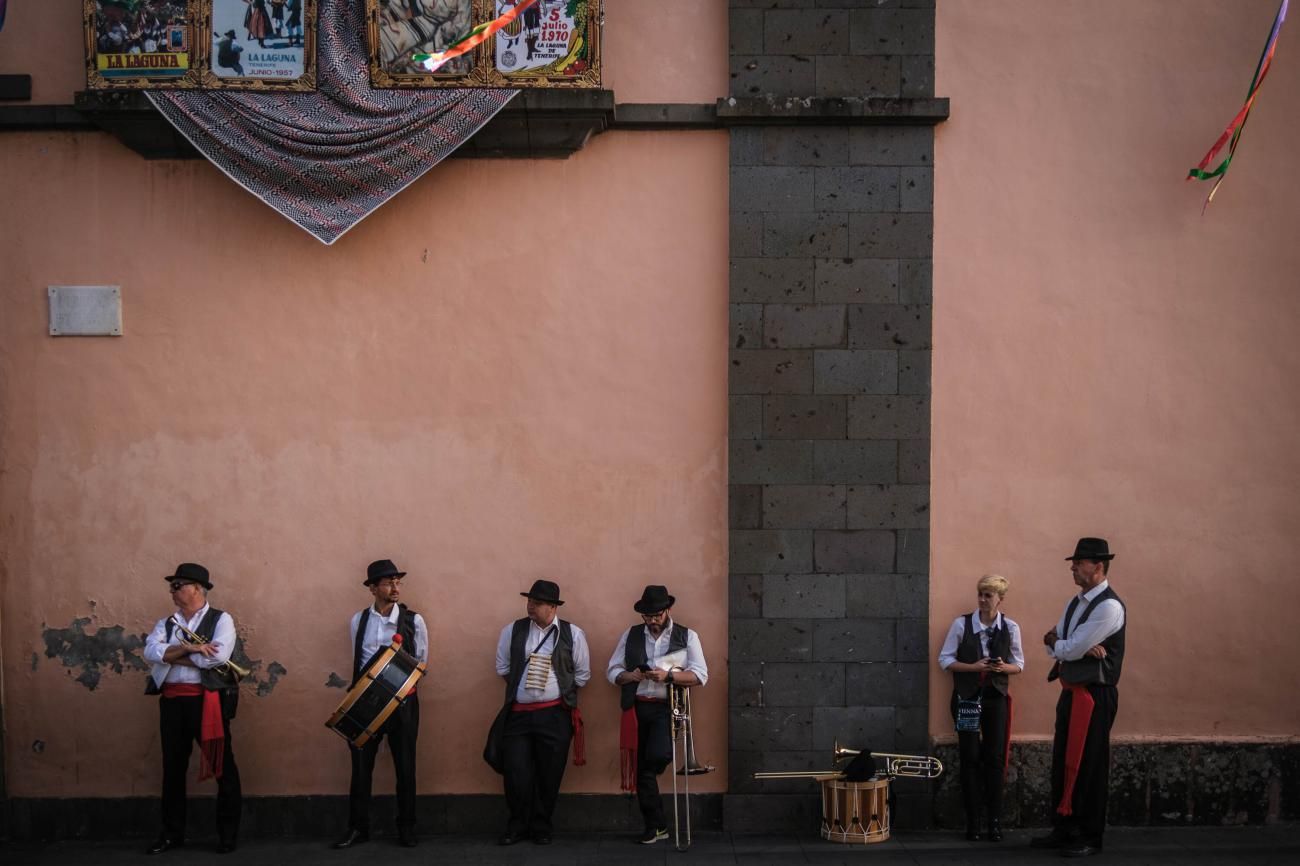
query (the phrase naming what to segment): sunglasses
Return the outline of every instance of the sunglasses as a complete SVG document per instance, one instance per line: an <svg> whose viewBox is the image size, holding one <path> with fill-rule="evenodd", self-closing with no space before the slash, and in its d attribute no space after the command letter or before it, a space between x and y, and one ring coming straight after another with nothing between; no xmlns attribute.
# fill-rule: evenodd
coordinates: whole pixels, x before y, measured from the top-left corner
<svg viewBox="0 0 1300 866"><path fill-rule="evenodd" d="M176 592L184 587L192 584L193 582L176 580L169 583L170 592Z"/></svg>

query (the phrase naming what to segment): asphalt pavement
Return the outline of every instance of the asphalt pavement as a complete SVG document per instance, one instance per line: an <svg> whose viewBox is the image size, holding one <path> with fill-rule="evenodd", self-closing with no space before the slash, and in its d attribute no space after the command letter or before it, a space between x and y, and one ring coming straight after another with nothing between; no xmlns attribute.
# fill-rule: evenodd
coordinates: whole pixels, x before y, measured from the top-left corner
<svg viewBox="0 0 1300 866"><path fill-rule="evenodd" d="M1068 862L1054 852L1029 848L1030 831L1007 831L1002 843L967 843L960 834L910 831L896 833L887 841L869 845L845 845L824 841L814 835L746 836L715 832L695 833L690 849L679 853L670 842L646 846L633 843L631 835L558 835L551 845L541 846L528 842L501 848L491 836L424 836L416 849L398 847L394 838L378 838L348 851L334 851L321 839L248 840L229 856L214 853L214 839L192 839L186 847L151 858L143 855L149 839L0 844L0 861L7 866L169 866L309 866L352 866L356 864L395 866L428 866L432 864L511 864L515 866L595 866L599 864L873 864L945 864L1057 864ZM1103 853L1089 860L1099 864L1155 864L1162 866L1193 864L1300 864L1300 824L1264 827L1206 828L1109 828Z"/></svg>

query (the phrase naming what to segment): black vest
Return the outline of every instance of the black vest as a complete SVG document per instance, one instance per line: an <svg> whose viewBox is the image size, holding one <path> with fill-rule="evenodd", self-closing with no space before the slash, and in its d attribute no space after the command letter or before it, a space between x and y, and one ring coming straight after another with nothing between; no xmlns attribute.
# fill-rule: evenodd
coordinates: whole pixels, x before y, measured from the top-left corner
<svg viewBox="0 0 1300 866"><path fill-rule="evenodd" d="M199 668L200 684L207 690L221 691L238 689L238 684L223 678L212 670L207 668ZM208 612L193 631L206 642L211 642L215 633L216 624L224 612L211 606ZM170 617L166 620L165 631L165 641L170 642L176 623L174 617ZM234 648L231 649L233 658Z"/></svg>
<svg viewBox="0 0 1300 866"><path fill-rule="evenodd" d="M957 661L968 664L978 662L983 656L980 637L973 629L973 613L968 613L965 617L965 626L963 636L958 646L956 654ZM1010 662L1011 642L1005 616L1001 617L1002 627L990 630L988 656ZM980 687L980 672L953 672L954 688L959 696L967 699L973 697ZM991 673L987 682L1004 695L1008 692L1008 674Z"/></svg>
<svg viewBox="0 0 1300 866"><path fill-rule="evenodd" d="M646 663L645 637L646 627L644 623L629 628L625 645L624 666L626 671L636 670ZM688 629L684 626L674 622L670 634L668 652L674 652L686 649ZM620 700L621 708L625 710L633 706L639 682L622 684Z"/></svg>
<svg viewBox="0 0 1300 866"><path fill-rule="evenodd" d="M573 637L571 623L557 619L559 628L553 640L555 644L552 654L552 669L556 677L561 699L565 705L572 708L577 706L577 688L575 680L573 654ZM515 621L512 632L510 654L510 672L507 682L505 696L506 705L514 702L518 687L527 667L527 651L526 642L529 632L530 619L525 617Z"/></svg>
<svg viewBox="0 0 1300 866"><path fill-rule="evenodd" d="M401 636L403 649L411 655L418 658L418 649L415 645L415 612L407 608L404 604L398 603L399 612L397 630L397 634ZM362 660L361 654L366 629L373 605L362 611L358 624L355 641L352 686L358 682L363 672L367 669L373 658Z"/></svg>
<svg viewBox="0 0 1300 866"><path fill-rule="evenodd" d="M1106 657L1100 660L1086 656L1078 660L1058 662L1049 673L1048 680L1052 681L1063 674L1068 683L1117 685L1120 678L1125 647L1125 637L1127 622L1126 606L1109 585L1106 590L1092 599L1072 627L1076 629L1087 620L1095 608L1103 601L1114 598L1125 611L1124 623L1119 630L1102 641L1100 645L1106 650ZM1077 595L1069 604L1064 619L1067 633L1060 635L1061 639L1069 639L1070 621L1080 601Z"/></svg>

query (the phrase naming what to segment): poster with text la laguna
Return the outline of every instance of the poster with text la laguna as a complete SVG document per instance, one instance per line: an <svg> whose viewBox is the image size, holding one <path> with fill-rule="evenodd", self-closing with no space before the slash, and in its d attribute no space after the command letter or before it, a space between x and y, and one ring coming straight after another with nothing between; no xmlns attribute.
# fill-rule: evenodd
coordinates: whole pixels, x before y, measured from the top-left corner
<svg viewBox="0 0 1300 866"><path fill-rule="evenodd" d="M204 0L204 25L205 43L202 47L201 85L208 88L233 88L249 90L309 90L315 87L315 62L316 0Z"/></svg>
<svg viewBox="0 0 1300 866"><path fill-rule="evenodd" d="M197 86L193 44L197 0L83 0L85 36L87 83L89 89L187 88Z"/></svg>
<svg viewBox="0 0 1300 866"><path fill-rule="evenodd" d="M553 86L599 87L600 0L534 0L507 26L496 33L492 52L495 72L506 79L511 86ZM497 15L503 15L522 4L520 0L493 0Z"/></svg>

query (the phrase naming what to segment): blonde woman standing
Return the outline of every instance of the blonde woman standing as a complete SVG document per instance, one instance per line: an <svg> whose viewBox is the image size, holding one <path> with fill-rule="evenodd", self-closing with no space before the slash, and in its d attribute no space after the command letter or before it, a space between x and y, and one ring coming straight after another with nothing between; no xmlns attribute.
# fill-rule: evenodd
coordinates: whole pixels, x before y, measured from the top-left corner
<svg viewBox="0 0 1300 866"><path fill-rule="evenodd" d="M978 610L957 617L950 627L939 655L940 668L953 674L952 713L958 728L960 778L967 823L966 839L979 841L981 806L987 817L987 839L997 842L1002 840L1000 821L1004 775L1009 758L1012 701L1009 692L1009 677L1022 673L1025 663L1019 625L999 611L1010 582L1000 575L986 574L977 583Z"/></svg>

